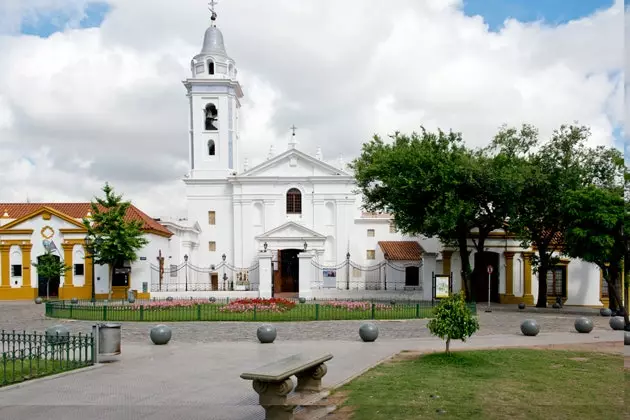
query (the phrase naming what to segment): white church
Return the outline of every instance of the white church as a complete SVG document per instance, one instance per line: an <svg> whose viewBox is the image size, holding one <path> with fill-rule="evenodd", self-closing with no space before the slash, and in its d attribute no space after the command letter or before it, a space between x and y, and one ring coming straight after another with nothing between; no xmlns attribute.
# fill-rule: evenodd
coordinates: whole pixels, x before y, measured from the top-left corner
<svg viewBox="0 0 630 420"><path fill-rule="evenodd" d="M190 62L190 77L183 82L189 102L189 172L185 179L188 216L182 219L163 218L146 221L149 244L139 252L139 260L128 264L114 290L121 298L130 290L141 298L190 297L244 297L365 298L431 300L461 289L460 278L461 263L457 250L445 247L437 239L405 236L396 231L390 215L365 213L361 209L362 197L355 193L356 185L353 175L343 162L325 162L319 149L312 155L297 148L294 129L285 149L275 154L273 147L263 163L250 168L241 153L243 139L239 136L239 113L244 93L239 83L236 62L229 56L214 11L211 24L205 33L201 50ZM484 255L471 254L471 263L487 274L488 282L479 282L473 287L476 300L506 303L534 303L538 290L538 282L531 265L532 249L521 249L519 241L497 230L488 238ZM9 296L31 296L34 292L16 293L23 286L37 288L37 278L31 269L30 280L14 280L14 265L22 264L19 273L23 276L29 264L31 244L41 242L37 232L42 222L36 220L43 211L17 219L5 212L5 219L0 221L0 300ZM579 260L563 259L548 274L548 301L554 303L559 295L565 305L603 306L608 300L607 289L597 266ZM59 295L68 298L80 288L85 298L89 287L95 288L97 297L104 297L109 287L97 274L106 272L102 266L90 277L90 266L86 258L85 277L68 275L59 282ZM43 212L50 218L60 217L58 235L74 235L68 240L51 236L46 240L57 241L82 258L80 223L81 214L65 216L49 209ZM29 254L13 255L25 246Z"/></svg>

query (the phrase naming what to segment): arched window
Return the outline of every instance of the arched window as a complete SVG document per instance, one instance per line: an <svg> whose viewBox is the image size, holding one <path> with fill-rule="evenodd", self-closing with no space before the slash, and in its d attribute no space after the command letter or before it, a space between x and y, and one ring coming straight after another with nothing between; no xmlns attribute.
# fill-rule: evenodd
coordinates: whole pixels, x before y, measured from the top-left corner
<svg viewBox="0 0 630 420"><path fill-rule="evenodd" d="M209 140L208 143L208 155L210 156L214 156L216 151L215 148L215 144L214 140Z"/></svg>
<svg viewBox="0 0 630 420"><path fill-rule="evenodd" d="M212 60L208 60L208 72L211 76L212 75L215 73L214 62Z"/></svg>
<svg viewBox="0 0 630 420"><path fill-rule="evenodd" d="M296 188L292 188L287 191L286 197L286 210L287 214L302 214L302 209L301 192Z"/></svg>
<svg viewBox="0 0 630 420"><path fill-rule="evenodd" d="M218 116L218 112L217 108L214 104L210 103L206 105L204 110L205 116L205 131L215 131L218 129L216 123Z"/></svg>

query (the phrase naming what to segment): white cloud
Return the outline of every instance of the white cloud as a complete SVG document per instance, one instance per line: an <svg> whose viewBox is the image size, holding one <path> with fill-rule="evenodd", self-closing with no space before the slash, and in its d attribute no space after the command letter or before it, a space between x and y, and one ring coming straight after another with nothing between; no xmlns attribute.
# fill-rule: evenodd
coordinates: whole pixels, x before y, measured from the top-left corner
<svg viewBox="0 0 630 420"><path fill-rule="evenodd" d="M299 147L311 154L321 145L325 159L335 159L342 153L347 162L373 134L417 130L420 125L462 131L470 145L486 144L502 123L517 124L528 122L538 126L543 137L563 123L578 121L592 126L593 144L612 144L612 131L623 115L623 79L618 75L623 67L623 5L620 0L611 8L559 27L508 21L502 32L490 33L480 17L465 17L461 11L461 0L391 0L384 9L360 0L307 2L230 0L218 5L219 21L229 54L236 60L245 95L241 117L242 154L251 167L265 158L272 142L278 152L285 150L291 124L298 126ZM188 76L189 59L199 51L204 31L210 21L204 5L195 0L113 0L112 9L101 28L63 31L45 39L13 35L0 36L0 157L0 200L86 200L98 192L105 179L152 215L184 212L182 177L188 168L187 102L180 81ZM82 12L84 0L36 0L28 5L12 0L0 7L0 33L13 33L24 15L61 7Z"/></svg>

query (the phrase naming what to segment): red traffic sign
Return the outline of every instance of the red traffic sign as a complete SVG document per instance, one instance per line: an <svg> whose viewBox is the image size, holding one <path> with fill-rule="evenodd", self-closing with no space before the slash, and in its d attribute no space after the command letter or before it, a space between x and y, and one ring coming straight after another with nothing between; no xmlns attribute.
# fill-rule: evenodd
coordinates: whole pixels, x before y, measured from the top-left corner
<svg viewBox="0 0 630 420"><path fill-rule="evenodd" d="M487 272L488 274L492 274L493 270L493 266L492 265L488 265L487 268Z"/></svg>

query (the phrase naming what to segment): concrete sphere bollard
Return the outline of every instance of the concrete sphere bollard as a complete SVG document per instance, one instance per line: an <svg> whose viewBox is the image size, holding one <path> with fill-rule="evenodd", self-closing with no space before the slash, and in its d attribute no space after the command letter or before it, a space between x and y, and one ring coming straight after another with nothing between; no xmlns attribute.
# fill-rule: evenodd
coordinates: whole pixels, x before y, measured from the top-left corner
<svg viewBox="0 0 630 420"><path fill-rule="evenodd" d="M61 344L69 341L70 331L66 326L62 325L57 325L50 327L45 331L46 341L51 344Z"/></svg>
<svg viewBox="0 0 630 420"><path fill-rule="evenodd" d="M214 303L216 302L216 298L215 297L211 297L208 299L210 303Z"/></svg>
<svg viewBox="0 0 630 420"><path fill-rule="evenodd" d="M377 339L379 332L377 326L371 323L366 323L360 326L359 332L360 338L365 342L373 342Z"/></svg>
<svg viewBox="0 0 630 420"><path fill-rule="evenodd" d="M574 326L576 330L580 333L589 333L592 331L593 327L593 323L591 319L584 317L578 317L575 321Z"/></svg>
<svg viewBox="0 0 630 420"><path fill-rule="evenodd" d="M540 328L539 325L536 320L532 319L526 319L526 320L522 322L520 328L522 332L525 336L535 336L540 332Z"/></svg>
<svg viewBox="0 0 630 420"><path fill-rule="evenodd" d="M72 298L71 299L71 304L78 304L79 301L78 298L74 297Z"/></svg>
<svg viewBox="0 0 630 420"><path fill-rule="evenodd" d="M163 345L167 344L170 340L172 336L172 332L171 328L165 325L161 324L154 327L150 329L150 338L152 342L156 345Z"/></svg>
<svg viewBox="0 0 630 420"><path fill-rule="evenodd" d="M626 332L628 331L624 332L624 345L630 345L630 332Z"/></svg>
<svg viewBox="0 0 630 420"><path fill-rule="evenodd" d="M43 299L41 297L37 297L35 300L36 305L37 304L41 304L43 303Z"/></svg>
<svg viewBox="0 0 630 420"><path fill-rule="evenodd" d="M612 312L609 308L601 308L600 311L600 315L606 317L607 317L611 316Z"/></svg>
<svg viewBox="0 0 630 420"><path fill-rule="evenodd" d="M173 297L169 296L166 298L166 301L170 302L173 301Z"/></svg>
<svg viewBox="0 0 630 420"><path fill-rule="evenodd" d="M303 303L302 304L306 303L306 298L302 297L299 298L299 303Z"/></svg>
<svg viewBox="0 0 630 420"><path fill-rule="evenodd" d="M518 304L518 308L521 310L525 309L526 306L524 302L522 302Z"/></svg>
<svg viewBox="0 0 630 420"><path fill-rule="evenodd" d="M273 343L277 335L276 329L273 325L267 324L262 324L257 330L257 336L258 340L262 343Z"/></svg>
<svg viewBox="0 0 630 420"><path fill-rule="evenodd" d="M610 327L614 330L624 330L625 322L623 318L624 317L620 317L616 316L617 317L611 317L610 321L609 322Z"/></svg>

